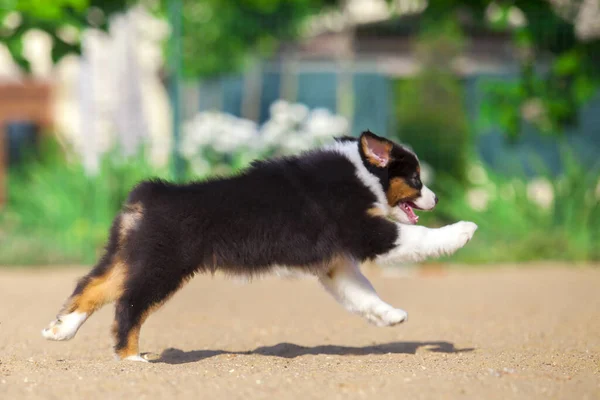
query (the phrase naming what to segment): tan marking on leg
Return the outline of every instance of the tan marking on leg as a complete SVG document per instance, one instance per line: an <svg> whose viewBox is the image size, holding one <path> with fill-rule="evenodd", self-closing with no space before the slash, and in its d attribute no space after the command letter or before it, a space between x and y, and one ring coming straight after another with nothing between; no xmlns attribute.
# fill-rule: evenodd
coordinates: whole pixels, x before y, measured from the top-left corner
<svg viewBox="0 0 600 400"><path fill-rule="evenodd" d="M117 260L106 274L92 279L84 289L82 293L69 300L67 306L65 307L66 313L77 312L83 312L90 315L107 303L115 301L122 294L126 273L126 266L122 261Z"/></svg>
<svg viewBox="0 0 600 400"><path fill-rule="evenodd" d="M180 286L161 301L152 305L144 312L143 312L137 325L131 329L127 339L127 345L122 349L116 351L117 356L122 359L139 354L139 339L141 328L143 324L151 314L157 310L169 300L189 279L187 279L182 282ZM112 332L116 342L118 339L118 324L115 319L112 326Z"/></svg>
<svg viewBox="0 0 600 400"><path fill-rule="evenodd" d="M327 269L325 270L328 272L324 273L330 278L332 278L336 275L336 270L339 266L341 264L348 259L348 257L341 254L336 254L338 255L333 256L325 265Z"/></svg>
<svg viewBox="0 0 600 400"><path fill-rule="evenodd" d="M126 357L138 355L139 353L139 339L141 327L142 322L141 322L131 329L128 335L127 340L127 345L123 348L116 351L117 354L120 359L125 359Z"/></svg>

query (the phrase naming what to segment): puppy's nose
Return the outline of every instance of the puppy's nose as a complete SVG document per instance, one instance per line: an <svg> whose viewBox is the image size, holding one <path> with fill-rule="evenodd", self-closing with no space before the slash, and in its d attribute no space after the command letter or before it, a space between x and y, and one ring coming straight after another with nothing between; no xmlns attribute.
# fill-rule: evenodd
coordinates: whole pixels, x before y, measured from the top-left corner
<svg viewBox="0 0 600 400"><path fill-rule="evenodd" d="M437 204L439 199L438 198L435 194L434 197L434 201L437 206Z"/></svg>

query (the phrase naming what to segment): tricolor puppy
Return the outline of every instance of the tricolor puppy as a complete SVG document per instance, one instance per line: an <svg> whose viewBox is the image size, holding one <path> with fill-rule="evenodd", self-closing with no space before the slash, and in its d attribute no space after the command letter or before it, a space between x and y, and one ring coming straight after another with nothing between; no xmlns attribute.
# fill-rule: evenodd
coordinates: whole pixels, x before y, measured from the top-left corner
<svg viewBox="0 0 600 400"><path fill-rule="evenodd" d="M116 301L116 312L113 330L116 342L115 349L120 359L145 361L139 354L138 343L141 326L152 311L162 304L196 273L221 271L230 275L258 276L281 267L315 274L325 288L348 310L379 326L391 326L407 320L407 313L384 302L359 270L360 263L366 260L393 263L422 260L427 257L453 253L469 241L478 227L472 222L462 222L436 229L418 226L414 209L432 210L438 201L434 193L421 183L418 157L408 149L367 131L358 138L343 138L324 148L292 157L257 162L240 174L232 177L182 185L158 181L144 181L132 190L122 210L114 220L105 254L91 272L80 280L58 316L42 333L45 338L53 340L70 340L86 320L103 305Z"/></svg>

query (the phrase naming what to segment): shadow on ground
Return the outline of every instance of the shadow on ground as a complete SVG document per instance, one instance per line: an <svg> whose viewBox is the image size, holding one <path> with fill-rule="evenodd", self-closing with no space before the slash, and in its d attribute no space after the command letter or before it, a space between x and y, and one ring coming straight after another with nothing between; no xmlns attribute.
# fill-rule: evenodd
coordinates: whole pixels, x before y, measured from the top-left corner
<svg viewBox="0 0 600 400"><path fill-rule="evenodd" d="M203 350L185 351L173 348L166 349L154 362L172 364L181 364L195 362L215 356L225 354L248 355L257 355L281 357L286 358L293 358L306 355L352 355L395 354L415 354L420 347L426 347L430 352L451 353L469 352L475 350L472 348L466 348L460 349L455 347L453 343L442 341L433 341L431 342L396 342L360 347L354 347L327 345L308 347L298 345L290 343L281 343L276 345L259 347L251 351L242 352L219 350Z"/></svg>

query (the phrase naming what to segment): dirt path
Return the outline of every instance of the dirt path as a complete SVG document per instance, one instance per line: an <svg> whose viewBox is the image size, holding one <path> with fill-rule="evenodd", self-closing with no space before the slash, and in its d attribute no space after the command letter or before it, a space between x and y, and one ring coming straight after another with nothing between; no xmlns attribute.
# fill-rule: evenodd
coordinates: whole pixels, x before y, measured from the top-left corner
<svg viewBox="0 0 600 400"><path fill-rule="evenodd" d="M600 399L600 269L547 267L522 269L473 269L426 276L419 273L392 276L376 271L368 274L383 299L410 312L408 324L393 328L376 328L341 309L314 281L269 279L244 285L219 278L198 277L148 320L142 331L141 350L163 356L152 364L114 362L111 350L110 326L113 307L107 307L90 320L70 343L44 342L39 331L51 320L83 269L0 270L0 398L96 399L181 399L291 398L488 399Z"/></svg>

